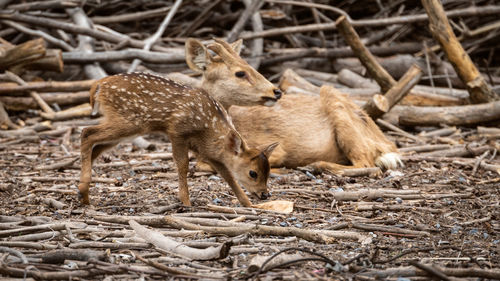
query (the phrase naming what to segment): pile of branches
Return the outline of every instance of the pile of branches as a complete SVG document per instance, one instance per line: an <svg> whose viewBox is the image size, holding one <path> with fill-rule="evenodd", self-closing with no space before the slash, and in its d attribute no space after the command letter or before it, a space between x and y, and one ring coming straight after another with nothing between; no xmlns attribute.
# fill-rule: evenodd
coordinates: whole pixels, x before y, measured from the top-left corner
<svg viewBox="0 0 500 281"><path fill-rule="evenodd" d="M500 118L500 57L496 54L500 36L500 5L492 0L460 1L421 1L346 1L230 0L122 1L59 1L21 2L0 0L0 150L20 143L39 140L42 135L62 135L68 148L73 128L79 126L75 120L65 123L57 121L88 118L91 112L88 90L94 81L108 75L131 71L144 71L174 78L195 86L199 81L185 63L184 42L191 36L207 41L215 37L231 42L241 38L245 40L244 58L288 94L318 95L320 85L330 84L350 96L396 139L407 161L451 162L455 165L473 168L473 176L479 168L489 173L488 183L497 183L500 172L498 157L500 132L496 127ZM92 267L75 277L87 277L111 271L118 273L135 268L121 268L103 261L100 255L89 257L90 263L81 265ZM81 226L59 225L61 233L66 231L71 243L81 243L71 235ZM30 269L21 268L2 268L5 275L21 277ZM423 269L417 275L409 267L407 276L440 274L442 270ZM154 274L166 269L154 264L147 272ZM73 165L76 157L66 161L58 169ZM25 223L25 218L18 217L8 223ZM476 277L498 278L496 270L493 275L472 275ZM32 273L32 277L54 279L54 275L43 276ZM23 260L23 252L9 251ZM462 276L456 273L446 271L444 276ZM78 124L89 124L94 121L86 119ZM8 248L22 245L4 243ZM38 228L23 231L34 232L42 230Z"/></svg>
<svg viewBox="0 0 500 281"><path fill-rule="evenodd" d="M0 13L1 39L0 71L9 71L0 78L8 83L1 84L0 99L7 111L25 111L29 109L41 109L42 118L52 120L79 117L88 115L88 108L80 105L88 100L87 91L93 81L107 75L135 70L164 73L179 71L190 74L184 61L183 45L188 36L209 40L215 37L224 38L230 42L240 38L244 39L247 47L242 54L252 65L272 79L277 79L288 67L317 86L327 83L343 88L356 99L366 100L376 93L384 94L414 63L421 69L422 75L416 82L433 87L416 89L400 104L405 105L449 106L496 101L500 76L500 58L495 55L500 24L496 17L500 10L494 1L476 1L474 7L467 1L445 2L444 9L458 42L471 57L462 73L452 66L437 41L439 34L446 37L446 30L430 31L427 12L419 1L389 1L373 3L369 1L358 1L354 4L343 1L323 1L311 3L279 0L239 1L78 1L19 2L2 0ZM484 118L485 107L442 109L413 109L403 116L387 114L386 120L404 125L473 124L499 120L499 105L493 104L493 112ZM351 28L359 37L358 44L376 57L382 68L371 69L358 60L359 54L352 47L351 34L342 33L345 28ZM471 84L473 88L487 88L487 93L469 96L469 91L460 91L479 76L486 82L476 81ZM54 114L65 107L79 105L73 114ZM458 121L433 118L443 112L449 112L450 119L459 113ZM0 122L11 128L17 128L5 115ZM376 77L384 68L387 74L384 82ZM428 121L418 118L423 112L429 116ZM431 1L421 1L432 11ZM380 86L363 78L375 79ZM342 15L346 19L340 24ZM468 120L473 114L480 114Z"/></svg>

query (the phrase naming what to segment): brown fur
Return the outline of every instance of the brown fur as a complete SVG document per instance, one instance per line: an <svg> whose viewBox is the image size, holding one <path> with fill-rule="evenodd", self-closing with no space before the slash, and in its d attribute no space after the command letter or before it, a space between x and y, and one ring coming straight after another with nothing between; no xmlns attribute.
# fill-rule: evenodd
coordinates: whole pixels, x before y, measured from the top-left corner
<svg viewBox="0 0 500 281"><path fill-rule="evenodd" d="M92 162L104 151L114 146L123 139L156 131L166 133L172 142L173 156L178 168L179 178L179 198L183 204L190 205L187 183L188 161L188 150L194 151L200 159L207 162L226 180L243 206L252 206L239 184L242 183L248 191L262 198L267 197L267 181L269 173L268 158L277 144L268 145L260 150L249 147L234 128L223 106L212 97L222 92L230 98L223 99L225 107L239 100L237 104L248 105L264 104L271 105L280 97L276 93L277 89L238 56L241 40L231 45L221 41L208 46L218 55L213 57L199 41L190 38L186 44L186 59L189 66L204 73L202 89L193 89L163 78L143 73L123 74L107 77L98 81L91 87L90 101L93 108L100 111L105 120L99 125L84 128L81 135L81 159L82 165L79 189L83 204L89 204L89 192ZM245 77L236 77L235 72L245 71ZM251 170L257 174L256 178L249 176Z"/></svg>
<svg viewBox="0 0 500 281"><path fill-rule="evenodd" d="M272 142L279 142L279 146L275 150L269 160L272 167L282 167L295 168L301 166L311 165L320 170L326 170L336 173L347 168L373 167L380 164L377 159L387 153L395 153L397 150L394 144L387 139L370 117L348 98L331 87L323 86L320 93L320 97L301 95L286 95L273 107L256 106L252 107L230 107L229 113L236 128L251 146L257 146ZM394 165L388 165L382 168L395 168ZM396 164L400 164L399 158L395 159Z"/></svg>
<svg viewBox="0 0 500 281"><path fill-rule="evenodd" d="M206 47L198 41L194 39L189 39L186 43L186 61L189 67L194 70L203 74L201 88L205 90L223 104L226 109L233 105L247 106L260 105L272 106L281 96L281 92L277 88L239 56L241 48L241 39L231 44L218 40L214 43ZM246 75L242 77L236 77L236 72L242 72ZM211 55L208 49L214 51L216 56Z"/></svg>

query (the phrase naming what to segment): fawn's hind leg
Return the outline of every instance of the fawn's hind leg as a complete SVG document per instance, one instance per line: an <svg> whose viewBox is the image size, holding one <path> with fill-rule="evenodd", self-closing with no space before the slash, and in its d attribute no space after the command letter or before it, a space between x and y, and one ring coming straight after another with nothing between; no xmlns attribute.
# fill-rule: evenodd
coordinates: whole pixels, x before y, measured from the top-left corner
<svg viewBox="0 0 500 281"><path fill-rule="evenodd" d="M114 124L103 123L98 125L84 128L81 134L81 167L80 182L78 187L82 205L83 204L89 204L89 192L92 170L92 162L105 150L111 148L117 144L119 140L133 135L138 133L138 129L135 127L121 127Z"/></svg>

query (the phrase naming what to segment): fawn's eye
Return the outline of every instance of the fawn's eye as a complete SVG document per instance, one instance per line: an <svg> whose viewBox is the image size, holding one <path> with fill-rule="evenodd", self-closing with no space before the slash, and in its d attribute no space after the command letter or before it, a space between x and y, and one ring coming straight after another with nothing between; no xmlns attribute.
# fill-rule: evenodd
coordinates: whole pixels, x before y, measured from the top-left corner
<svg viewBox="0 0 500 281"><path fill-rule="evenodd" d="M237 71L236 73L235 71L235 76L239 78L242 78L246 76L246 73L243 71Z"/></svg>
<svg viewBox="0 0 500 281"><path fill-rule="evenodd" d="M254 179L257 179L258 174L256 172L252 170L249 171L249 176Z"/></svg>

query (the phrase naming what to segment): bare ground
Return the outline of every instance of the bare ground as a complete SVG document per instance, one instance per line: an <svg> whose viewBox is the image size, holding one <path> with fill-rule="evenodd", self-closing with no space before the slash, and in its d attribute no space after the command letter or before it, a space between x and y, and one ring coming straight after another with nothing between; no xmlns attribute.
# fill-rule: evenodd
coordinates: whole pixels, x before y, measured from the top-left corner
<svg viewBox="0 0 500 281"><path fill-rule="evenodd" d="M100 158L94 166L94 177L98 182L91 190L92 207L79 206L76 193L79 173L79 160L58 169L45 166L79 157L79 127L74 126L72 131L53 136L0 138L0 245L19 251L27 257L27 264L21 264L15 254L0 254L0 277L23 277L24 273L40 279L69 278L118 280L131 279L164 279L179 276L195 279L247 279L253 276L248 270L251 259L257 255L267 256L289 248L300 248L286 253L311 257L305 251L326 256L330 260L300 261L260 273L261 280L315 280L319 279L370 280L376 279L425 280L438 273L473 280L499 278L499 214L499 174L479 168L473 175L473 165L463 165L453 161L406 161L406 167L398 171L387 171L382 176L352 178L326 174L314 175L305 170L282 170L271 178L272 199L295 201L294 212L286 215L269 212L249 212L241 208L224 181L213 175L196 172L189 179L192 209L178 205L176 172L173 162L167 159L155 159L152 154L168 157L170 146L160 135L148 137L156 146L155 152L136 149L129 143L123 143ZM231 240L233 244L228 256L218 260L192 261L174 254L159 250L136 237L128 224L100 221L98 215L107 217L169 215L182 219L187 217L210 218L223 222L235 218L245 223L310 230L334 230L336 234L346 233L327 244L291 237L253 234L231 237L201 232L175 232L166 224L151 227L193 247L205 247ZM43 255L58 250L77 248L102 254L99 260L73 256L65 261L50 263L42 259ZM80 222L62 229L21 231L21 227L59 223ZM212 210L209 205L234 207L234 214L226 214ZM377 190L380 195L372 198L366 191L347 197L345 192L356 192L361 190ZM136 256L182 272L172 272L153 264L147 265ZM435 266L428 270L416 269L421 264ZM62 205L58 208L50 204L49 197ZM9 230L19 228L19 232L5 233ZM208 219L205 226L214 222Z"/></svg>

